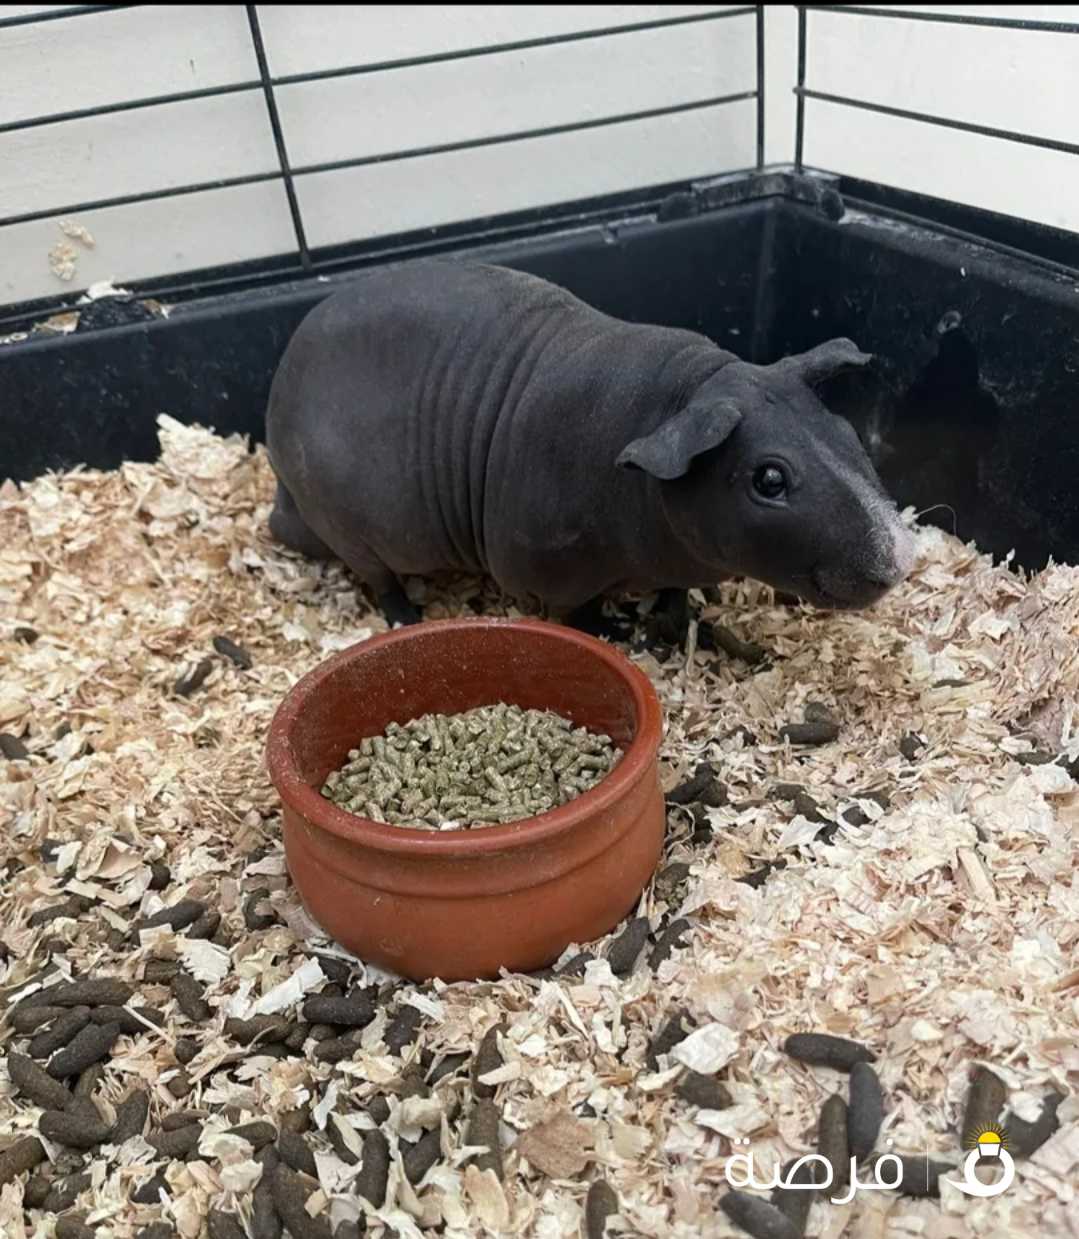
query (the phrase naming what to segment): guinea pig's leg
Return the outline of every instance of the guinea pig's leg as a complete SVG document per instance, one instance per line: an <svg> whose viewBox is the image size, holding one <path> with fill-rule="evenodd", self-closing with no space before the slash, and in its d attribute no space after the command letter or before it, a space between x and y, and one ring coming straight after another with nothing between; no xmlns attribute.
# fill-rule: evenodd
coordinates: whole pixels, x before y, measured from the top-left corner
<svg viewBox="0 0 1079 1239"><path fill-rule="evenodd" d="M631 637L633 626L631 622L625 619L609 617L603 613L604 595L598 596L558 617L560 622L567 626L592 635L625 642Z"/></svg>
<svg viewBox="0 0 1079 1239"><path fill-rule="evenodd" d="M406 626L422 622L422 612L414 606L408 598L401 584L396 578L392 578L392 583L383 589L376 588L376 604L391 628L398 624Z"/></svg>
<svg viewBox="0 0 1079 1239"><path fill-rule="evenodd" d="M274 505L269 518L269 528L273 537L286 546L312 559L324 560L333 558L333 552L309 527L303 519L290 493L282 483L278 480Z"/></svg>
<svg viewBox="0 0 1079 1239"><path fill-rule="evenodd" d="M691 616L687 589L668 588L660 590L652 614L656 622L654 630L656 638L664 643L679 647L684 645L688 633Z"/></svg>
<svg viewBox="0 0 1079 1239"><path fill-rule="evenodd" d="M595 635L600 632L605 622L603 611L603 595L598 595L583 604L568 610L554 608L550 614L565 626Z"/></svg>

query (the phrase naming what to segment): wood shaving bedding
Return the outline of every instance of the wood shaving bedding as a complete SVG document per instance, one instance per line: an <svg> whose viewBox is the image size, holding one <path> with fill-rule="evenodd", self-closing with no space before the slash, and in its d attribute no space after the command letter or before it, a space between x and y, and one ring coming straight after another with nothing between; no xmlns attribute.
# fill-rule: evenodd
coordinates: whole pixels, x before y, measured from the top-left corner
<svg viewBox="0 0 1079 1239"><path fill-rule="evenodd" d="M341 565L310 563L270 542L266 530L273 481L264 450L160 418L161 459L100 473L81 469L0 488L0 730L30 754L0 759L0 981L5 1049L24 1053L27 1036L10 1026L14 1001L43 984L96 975L130 982L147 1031L121 1035L91 1083L100 1121L110 1126L132 1091L145 1090L151 1111L145 1134L77 1153L45 1140L43 1164L0 1185L0 1230L13 1239L46 1239L55 1219L24 1198L34 1175L90 1174L76 1204L103 1239L128 1239L160 1219L186 1239L200 1239L212 1208L252 1223L263 1155L233 1128L264 1119L288 1133L310 1122L307 1214L336 1224L366 1216L368 1235L584 1235L588 1188L602 1179L618 1196L610 1232L679 1238L741 1234L720 1211L726 1158L747 1138L763 1170L813 1150L820 1106L846 1079L783 1054L788 1034L813 1031L851 1037L875 1051L887 1112L879 1146L959 1162L958 1133L971 1069L985 1063L1003 1079L1016 1117L1033 1121L1047 1093L1060 1092L1059 1128L997 1199L970 1200L945 1184L941 1201L866 1193L845 1207L814 1203L806 1234L831 1238L1079 1236L1079 887L1075 859L1079 791L1068 770L1079 753L1079 568L1055 565L1027 580L932 528L919 531L920 562L911 580L869 613L831 615L778 604L768 588L736 582L702 597L684 650L634 651L665 703L664 782L671 789L710 761L728 794L671 808L665 868L635 909L657 940L675 917L689 922L685 935L616 976L604 957L613 940L570 948L565 971L479 984L409 986L363 966L321 936L298 904L283 863L278 805L262 764L267 725L284 692L320 659L385 627ZM410 589L429 616L520 613L478 579ZM374 1016L362 1027L303 1026L305 1002L333 986L367 986ZM0 1145L37 1133L41 1111L0 1070ZM493 1103L499 1115L502 1177L467 1144L469 1115ZM782 743L781 728L807 719L807 707L839 722L839 740L808 749ZM678 1089L690 1070L721 1080L732 1104L698 1109ZM767 652L753 667L700 640L714 623ZM168 1121L198 1125L185 1160L162 1160L153 1146ZM130 1199L160 1169L167 1204ZM376 1130L389 1156L382 1183L369 1187ZM469 1062L486 1035L483 1081L469 1082ZM686 1021L661 1053L655 1039L679 1012ZM210 670L186 696L176 691L206 659ZM809 802L772 794L781 783L800 784ZM176 929L180 901L196 901L194 921ZM898 748L907 734L921 739L910 760Z"/></svg>

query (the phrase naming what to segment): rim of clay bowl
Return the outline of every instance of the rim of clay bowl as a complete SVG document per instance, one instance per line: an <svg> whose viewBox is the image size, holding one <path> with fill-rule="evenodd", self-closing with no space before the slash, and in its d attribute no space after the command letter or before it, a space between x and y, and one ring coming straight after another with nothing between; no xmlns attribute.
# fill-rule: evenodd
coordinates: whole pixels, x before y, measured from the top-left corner
<svg viewBox="0 0 1079 1239"><path fill-rule="evenodd" d="M542 620L477 617L466 619L432 620L378 634L334 654L297 681L274 713L267 744L267 764L271 779L283 802L314 826L361 846L400 854L467 857L508 850L549 839L576 827L583 815L601 811L621 799L656 759L662 732L662 709L650 680L626 656L604 642L573 629ZM338 668L378 646L407 642L436 630L457 630L499 627L540 634L582 648L614 670L632 694L637 732L618 764L599 784L564 805L535 816L493 826L442 832L433 832L383 823L349 812L332 803L301 777L290 738L307 700Z"/></svg>

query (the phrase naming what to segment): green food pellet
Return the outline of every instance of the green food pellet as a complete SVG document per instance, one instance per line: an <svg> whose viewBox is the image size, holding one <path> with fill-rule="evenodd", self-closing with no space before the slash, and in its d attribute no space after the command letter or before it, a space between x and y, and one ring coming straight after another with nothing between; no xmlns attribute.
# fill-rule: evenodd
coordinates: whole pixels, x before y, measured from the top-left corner
<svg viewBox="0 0 1079 1239"><path fill-rule="evenodd" d="M499 703L452 716L426 715L403 724L391 723L382 736L366 737L351 751L343 767L327 776L321 794L344 809L380 823L425 830L467 829L519 821L563 805L598 785L623 756L609 736L588 731L553 713Z"/></svg>

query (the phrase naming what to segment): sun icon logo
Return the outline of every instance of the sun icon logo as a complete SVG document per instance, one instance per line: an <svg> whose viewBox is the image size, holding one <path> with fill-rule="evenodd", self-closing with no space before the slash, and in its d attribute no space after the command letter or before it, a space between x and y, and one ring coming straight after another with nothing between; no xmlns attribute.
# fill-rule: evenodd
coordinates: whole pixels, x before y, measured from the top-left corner
<svg viewBox="0 0 1079 1239"><path fill-rule="evenodd" d="M985 1125L969 1134L964 1142L969 1151L963 1166L963 1181L950 1179L944 1180L965 1194L973 1196L990 1197L998 1195L1010 1187L1015 1175L1015 1165L1007 1150L1008 1140L1005 1128L995 1125ZM1000 1169L994 1183L982 1183L977 1174L978 1166L987 1164Z"/></svg>
<svg viewBox="0 0 1079 1239"><path fill-rule="evenodd" d="M1006 1131L1003 1127L992 1125L986 1125L977 1129L969 1135L965 1143L968 1149L976 1149L981 1156L986 1157L999 1158L1001 1151L1008 1148L1008 1139Z"/></svg>

